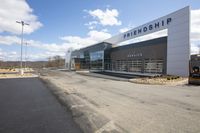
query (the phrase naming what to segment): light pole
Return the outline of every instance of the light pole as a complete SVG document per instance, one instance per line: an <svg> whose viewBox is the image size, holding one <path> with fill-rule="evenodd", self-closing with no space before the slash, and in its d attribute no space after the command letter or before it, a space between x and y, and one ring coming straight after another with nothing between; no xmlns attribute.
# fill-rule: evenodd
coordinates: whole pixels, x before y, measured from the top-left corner
<svg viewBox="0 0 200 133"><path fill-rule="evenodd" d="M27 63L27 47L28 43L26 41L25 53L25 69L26 71Z"/></svg>
<svg viewBox="0 0 200 133"><path fill-rule="evenodd" d="M24 25L28 25L30 24L23 22L25 21L16 21L16 23L18 23L22 25L21 38L21 56L20 69L20 74L23 75L22 62L22 52L23 48L22 50L23 46L23 29Z"/></svg>

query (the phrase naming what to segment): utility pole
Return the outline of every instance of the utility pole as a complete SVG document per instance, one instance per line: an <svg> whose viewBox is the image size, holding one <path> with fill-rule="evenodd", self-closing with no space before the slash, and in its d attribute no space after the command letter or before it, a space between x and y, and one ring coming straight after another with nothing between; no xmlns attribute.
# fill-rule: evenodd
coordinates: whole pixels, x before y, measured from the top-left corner
<svg viewBox="0 0 200 133"><path fill-rule="evenodd" d="M22 52L23 48L23 31L24 25L28 25L30 24L23 22L25 21L16 21L16 23L18 23L22 25L21 36L21 53L20 66L20 74L23 75L22 62L22 54L23 50Z"/></svg>

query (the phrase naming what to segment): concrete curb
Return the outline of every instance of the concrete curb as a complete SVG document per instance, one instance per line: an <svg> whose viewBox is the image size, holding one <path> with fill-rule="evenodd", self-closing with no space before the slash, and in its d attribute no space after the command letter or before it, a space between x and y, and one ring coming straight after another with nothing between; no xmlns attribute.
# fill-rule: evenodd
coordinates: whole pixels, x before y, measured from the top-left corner
<svg viewBox="0 0 200 133"><path fill-rule="evenodd" d="M97 74L85 73L79 72L75 72L78 74L85 76L87 76L99 78L108 79L118 81L127 81L128 83L129 80L124 78L120 78L112 76L103 75Z"/></svg>
<svg viewBox="0 0 200 133"><path fill-rule="evenodd" d="M73 119L74 119L76 123L77 123L84 133L123 133L128 132L118 126L112 121L103 115L93 109L86 104L83 99L72 93L70 93L57 86L47 79L43 78L40 77L40 78L45 85L47 85L47 86L56 97L62 105L63 105L72 112Z"/></svg>

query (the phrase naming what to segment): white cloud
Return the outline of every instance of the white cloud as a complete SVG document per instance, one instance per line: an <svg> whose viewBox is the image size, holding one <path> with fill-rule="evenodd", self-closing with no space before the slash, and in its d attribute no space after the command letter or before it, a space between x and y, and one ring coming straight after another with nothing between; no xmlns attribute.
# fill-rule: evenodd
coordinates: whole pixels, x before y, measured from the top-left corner
<svg viewBox="0 0 200 133"><path fill-rule="evenodd" d="M1 36L0 34L0 44L10 45L13 44L19 44L20 42L20 38L19 38L16 36Z"/></svg>
<svg viewBox="0 0 200 133"><path fill-rule="evenodd" d="M61 37L62 40L66 41L66 45L67 45L76 49L79 48L91 45L105 40L106 39L110 38L111 36L112 35L106 32L102 31L91 30L93 31L89 31L88 33L88 37L82 38L78 36L69 36Z"/></svg>
<svg viewBox="0 0 200 133"><path fill-rule="evenodd" d="M200 51L199 52L200 48L200 9L195 9L197 10L191 10L191 54L198 54Z"/></svg>
<svg viewBox="0 0 200 133"><path fill-rule="evenodd" d="M32 53L30 51L28 60L43 60L48 58L46 57L57 55L64 56L67 50L67 49L71 48L76 49L91 45L102 41L106 39L111 37L111 35L109 33L101 31L91 30L93 31L88 32L88 33L87 37L72 36L68 36L62 37L60 38L66 42L60 44L52 43L46 43L34 40L25 40L23 41L28 43L29 50L30 48L30 47L45 51L46 52L30 54ZM0 45L12 45L16 44L19 45L20 43L20 38L15 36L0 36ZM13 52L1 52L0 50L0 54L1 58L3 55L5 61L6 60L17 60L19 59L19 55L17 53Z"/></svg>
<svg viewBox="0 0 200 133"><path fill-rule="evenodd" d="M58 44L53 43L49 44L38 41L32 40L24 40L24 43L27 42L29 46L37 48L42 49L53 52L64 51L66 50L66 46L63 44L60 45ZM16 36L1 36L0 34L0 45L10 45L19 44L17 45L21 44L21 38L20 38Z"/></svg>
<svg viewBox="0 0 200 133"><path fill-rule="evenodd" d="M100 31L104 32L108 32L108 29L103 29Z"/></svg>
<svg viewBox="0 0 200 133"><path fill-rule="evenodd" d="M95 44L96 43L100 42L106 39L111 37L111 35L110 34L106 32L93 30L88 32L88 36L84 38L83 37L75 36L65 36L60 38L60 39L65 41L64 43L60 44L47 44L39 42L33 40L29 40L28 43L31 45L29 46L36 47L42 49L47 50L46 53L39 55L41 56L36 55L32 55L31 58L34 59L39 57L42 58L48 58L46 57L57 55L64 56L67 50L68 49L70 48L77 49L91 45Z"/></svg>
<svg viewBox="0 0 200 133"><path fill-rule="evenodd" d="M123 27L125 28L122 28L118 31L121 33L123 33L131 29L130 27Z"/></svg>
<svg viewBox="0 0 200 133"><path fill-rule="evenodd" d="M96 25L99 23L96 21L92 21L87 23L84 25L88 26L89 30L92 30L96 28Z"/></svg>
<svg viewBox="0 0 200 133"><path fill-rule="evenodd" d="M27 60L35 61L42 60L48 60L49 57L54 57L52 56L58 55L64 58L65 54L64 52L60 53L62 52L52 52L46 51L46 52L34 54L29 54L27 58Z"/></svg>
<svg viewBox="0 0 200 133"><path fill-rule="evenodd" d="M104 32L100 31L101 32L97 31L93 30L94 31L90 31L88 34L90 39L96 41L96 43L101 41L105 41L104 40L109 38L112 36L108 33Z"/></svg>
<svg viewBox="0 0 200 133"><path fill-rule="evenodd" d="M28 40L25 42L27 42L29 46L40 49L41 50L45 50L51 52L65 52L67 50L67 46L64 44L49 43L48 45L48 43L44 43L39 41L32 40Z"/></svg>
<svg viewBox="0 0 200 133"><path fill-rule="evenodd" d="M198 10L191 10L191 40L194 41L200 41L200 9L196 9Z"/></svg>
<svg viewBox="0 0 200 133"><path fill-rule="evenodd" d="M127 31L132 29L132 28L136 26L132 23L130 21L129 24L127 26L120 29L119 28L119 33L123 33Z"/></svg>
<svg viewBox="0 0 200 133"><path fill-rule="evenodd" d="M123 23L117 18L119 14L119 13L117 9L111 9L111 10L107 8L106 10L96 9L97 10L92 10L86 11L97 21L92 21L87 24L89 24L93 25L100 24L104 26L109 26L120 25ZM96 23L93 23L94 22Z"/></svg>
<svg viewBox="0 0 200 133"><path fill-rule="evenodd" d="M44 60L48 58L46 57L57 55L63 56L67 50L68 49L68 45L64 44L54 44L56 43L49 44L38 41L32 40L25 40L23 41L28 43L28 49L29 53L28 56L28 60ZM6 52L5 50L0 49L0 60L12 60L10 61L19 60L20 58L20 51L16 52L17 51L10 51ZM20 47L20 38L15 36L0 36L0 45L15 45L15 44L19 45L19 49ZM41 50L45 52L32 53L29 49L32 49L30 48L36 48L41 51Z"/></svg>
<svg viewBox="0 0 200 133"><path fill-rule="evenodd" d="M4 50L0 49L0 60L9 61L15 61L21 59L18 57L20 57L18 53L16 51L12 51L6 52L8 51L2 51Z"/></svg>
<svg viewBox="0 0 200 133"><path fill-rule="evenodd" d="M191 54L200 54L200 45L194 44L192 42L191 47Z"/></svg>
<svg viewBox="0 0 200 133"><path fill-rule="evenodd" d="M25 0L1 0L0 9L0 32L7 32L16 34L20 34L21 32L21 26L17 23L16 22L17 20L20 21L22 20L30 24L29 26L25 26L24 29L24 33L28 34L31 33L36 30L40 28L42 25L38 20L37 16L33 14L33 9L29 7L29 6Z"/></svg>
<svg viewBox="0 0 200 133"><path fill-rule="evenodd" d="M88 25L89 26L98 24L98 22L96 21L92 21L84 25Z"/></svg>
<svg viewBox="0 0 200 133"><path fill-rule="evenodd" d="M64 58L65 54L65 52L54 52L46 51L44 52L34 53L28 52L26 59L26 60L31 61L47 60L50 57L54 57L52 56L58 55ZM21 56L20 52L12 51L6 51L0 50L0 60L9 61L20 61L20 56ZM23 53L23 61L25 61L25 56Z"/></svg>

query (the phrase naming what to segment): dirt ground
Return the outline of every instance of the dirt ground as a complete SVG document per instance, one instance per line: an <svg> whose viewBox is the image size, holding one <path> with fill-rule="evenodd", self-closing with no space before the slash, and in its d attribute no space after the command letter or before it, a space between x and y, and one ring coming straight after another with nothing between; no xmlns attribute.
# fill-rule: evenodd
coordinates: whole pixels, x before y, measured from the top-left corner
<svg viewBox="0 0 200 133"><path fill-rule="evenodd" d="M0 79L5 78L16 78L31 77L35 77L38 75L33 74L33 69L30 68L26 69L25 68L24 72L27 72L22 75L19 74L19 69L0 69Z"/></svg>
<svg viewBox="0 0 200 133"><path fill-rule="evenodd" d="M111 120L119 126L126 132L147 133L200 133L200 87L198 86L179 85L175 86L165 85L145 85L132 83L124 81L117 81L80 75L73 72L66 72L53 71L43 76L49 80L53 83L76 96L89 105L94 109Z"/></svg>
<svg viewBox="0 0 200 133"><path fill-rule="evenodd" d="M1 73L6 72L16 72L16 70L14 69L0 69L0 72L3 72Z"/></svg>
<svg viewBox="0 0 200 133"><path fill-rule="evenodd" d="M0 68L0 73L8 73L15 72L19 72L19 69L18 68L12 69L4 69ZM33 69L31 68L27 68L25 69L26 68L22 69L25 71L23 72L33 72Z"/></svg>
<svg viewBox="0 0 200 133"><path fill-rule="evenodd" d="M129 79L130 82L141 84L145 84L160 85L179 85L188 84L188 78L184 77L180 77L176 79L169 79L165 77L157 77L149 78L145 77L147 78L141 78Z"/></svg>

